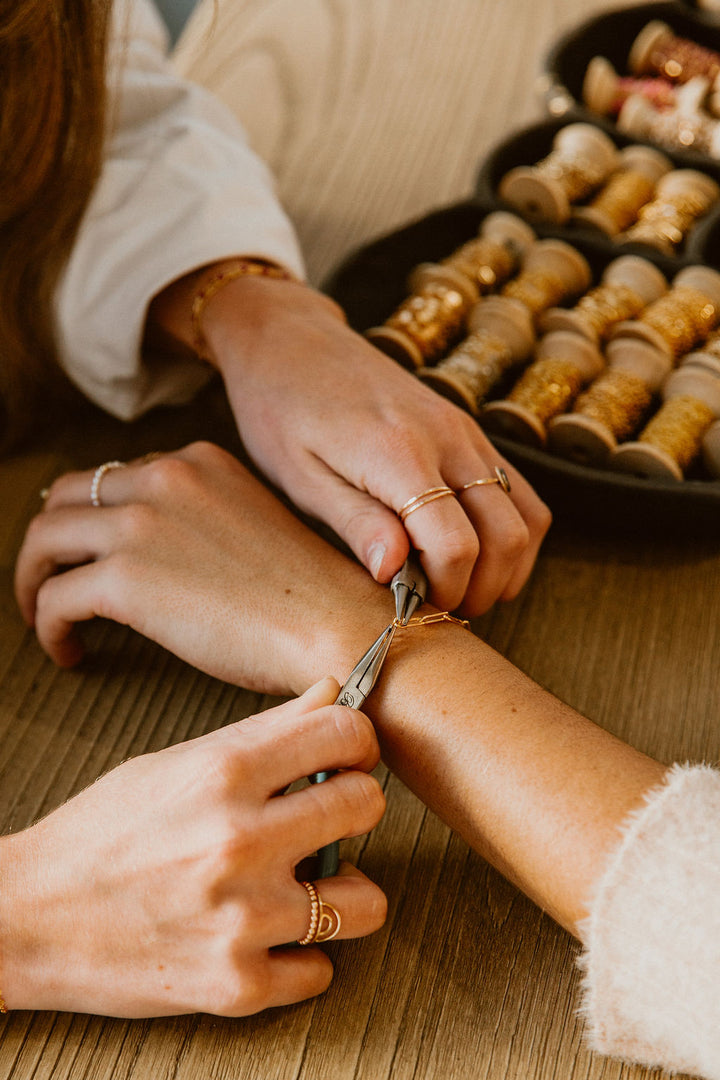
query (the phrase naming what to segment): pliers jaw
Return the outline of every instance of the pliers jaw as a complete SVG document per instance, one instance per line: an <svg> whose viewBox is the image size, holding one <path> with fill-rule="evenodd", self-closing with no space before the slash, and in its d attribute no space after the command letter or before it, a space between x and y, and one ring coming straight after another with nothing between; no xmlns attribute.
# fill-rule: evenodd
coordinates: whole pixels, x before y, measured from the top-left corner
<svg viewBox="0 0 720 1080"><path fill-rule="evenodd" d="M411 554L403 566L393 578L391 582L391 589L394 595L396 611L396 620L402 626L407 625L408 621L425 600L427 591L427 580L420 566L417 556Z"/></svg>

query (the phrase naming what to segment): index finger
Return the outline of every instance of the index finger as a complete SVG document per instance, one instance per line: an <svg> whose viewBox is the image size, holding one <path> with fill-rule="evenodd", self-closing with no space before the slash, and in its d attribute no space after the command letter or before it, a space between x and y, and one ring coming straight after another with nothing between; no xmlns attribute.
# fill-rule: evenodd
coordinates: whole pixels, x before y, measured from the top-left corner
<svg viewBox="0 0 720 1080"><path fill-rule="evenodd" d="M248 738L254 742L254 768L261 794L268 797L297 780L318 772L341 769L354 769L370 772L379 761L379 748L373 726L363 713L334 703L339 687L335 679L324 679L298 698L229 726L214 734L218 738L234 740L246 750Z"/></svg>

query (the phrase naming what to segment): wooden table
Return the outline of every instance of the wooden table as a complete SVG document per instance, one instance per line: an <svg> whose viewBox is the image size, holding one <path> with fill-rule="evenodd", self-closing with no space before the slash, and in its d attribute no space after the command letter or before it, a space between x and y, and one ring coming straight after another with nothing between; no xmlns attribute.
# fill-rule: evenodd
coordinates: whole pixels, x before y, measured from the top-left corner
<svg viewBox="0 0 720 1080"><path fill-rule="evenodd" d="M593 1056L583 1047L573 941L433 817L398 781L383 772L388 798L388 814L371 836L348 845L348 852L388 893L390 909L386 928L365 941L332 945L337 976L327 994L309 1003L238 1021L201 1016L133 1023L85 1016L14 1013L3 1019L0 1035L0 1080L453 1080L612 1080L645 1076L647 1071ZM182 66L233 102L259 148L276 170L282 195L300 230L313 280L318 281L356 244L470 191L477 163L497 139L535 115L532 84L544 48L561 30L603 3L572 0L362 0L227 0L214 36L208 39L200 17L192 24L179 53ZM182 444L197 435L231 434L223 403L211 391L194 407L155 415L130 428L110 421L91 409L41 447L0 465L0 819L4 830L21 829L124 758L202 733L270 704L270 699L221 684L199 674L128 630L100 623L88 630L91 658L78 671L58 671L47 661L15 610L12 592L13 558L44 484L65 468ZM560 525L548 540L531 583L520 598L477 621L476 630L535 679L616 733L663 760L717 758L720 636L716 597L720 590L720 558L716 539L593 535Z"/></svg>

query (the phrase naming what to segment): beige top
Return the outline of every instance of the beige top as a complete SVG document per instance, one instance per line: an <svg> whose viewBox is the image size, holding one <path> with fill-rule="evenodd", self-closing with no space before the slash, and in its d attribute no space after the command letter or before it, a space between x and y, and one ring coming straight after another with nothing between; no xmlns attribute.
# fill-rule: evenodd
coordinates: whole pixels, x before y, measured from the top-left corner
<svg viewBox="0 0 720 1080"><path fill-rule="evenodd" d="M591 907L591 914L581 929L586 948L582 962L585 971L584 1010L590 1026L592 1047L600 1052L716 1080L720 1080L720 806L720 773L708 766L674 766L665 784L649 793L645 805L626 822L622 842L610 860Z"/></svg>
<svg viewBox="0 0 720 1080"><path fill-rule="evenodd" d="M111 96L110 132L103 170L83 220L56 298L57 335L61 361L69 376L87 396L116 416L130 420L160 402L178 403L187 400L208 378L208 368L200 362L141 358L140 349L147 308L153 296L173 280L209 262L239 254L276 261L302 276L302 261L292 228L278 203L270 173L245 142L243 131L228 111L205 90L178 77L166 60L167 36L158 15L148 0L116 0L108 67Z"/></svg>

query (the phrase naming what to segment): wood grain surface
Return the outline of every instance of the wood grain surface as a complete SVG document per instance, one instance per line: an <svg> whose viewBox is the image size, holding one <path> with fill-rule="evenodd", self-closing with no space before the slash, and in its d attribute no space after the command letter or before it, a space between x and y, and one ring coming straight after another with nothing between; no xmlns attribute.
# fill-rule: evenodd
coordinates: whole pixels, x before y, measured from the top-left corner
<svg viewBox="0 0 720 1080"><path fill-rule="evenodd" d="M388 892L389 916L385 928L365 941L330 945L337 977L323 998L243 1021L204 1016L129 1022L82 1016L16 1013L0 1019L0 1080L512 1080L638 1080L651 1072L589 1053L583 1043L574 942L427 811L400 783L380 769L388 795L388 813L372 835L347 845L347 851ZM544 49L560 31L606 4L577 0L225 0L215 18L208 0L189 27L177 57L181 68L225 97L246 124L252 141L274 168L284 202L300 231L312 280L319 281L356 245L471 191L478 162L494 143L538 113L533 87ZM86 408L63 435L0 465L0 821L5 830L21 829L124 758L202 733L270 704L270 700L212 681L126 629L99 623L87 630L91 658L77 671L58 671L47 661L18 615L12 595L12 566L25 526L38 507L38 490L63 469L173 446L209 433L232 445L229 420L217 393L210 389L194 407L160 412L128 428ZM554 530L525 593L476 622L475 629L532 677L619 735L663 760L719 758L720 557L715 543L690 534L677 539L594 535L565 528Z"/></svg>

